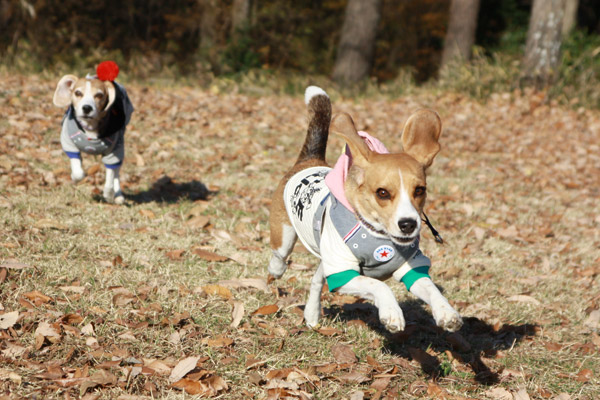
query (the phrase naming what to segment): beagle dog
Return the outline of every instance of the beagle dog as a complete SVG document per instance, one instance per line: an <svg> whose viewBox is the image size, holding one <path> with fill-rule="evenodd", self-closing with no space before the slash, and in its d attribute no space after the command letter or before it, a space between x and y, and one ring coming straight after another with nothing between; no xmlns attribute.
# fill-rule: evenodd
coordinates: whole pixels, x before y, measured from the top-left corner
<svg viewBox="0 0 600 400"><path fill-rule="evenodd" d="M380 322L391 332L403 331L405 322L402 311L391 289L384 281L391 277L404 283L408 290L430 306L437 325L449 331L457 331L462 325L462 319L434 284L428 273L430 261L419 249L421 217L426 198L426 171L440 149L441 119L432 110L419 110L408 119L402 134L403 153L389 154L382 143L364 132L358 132L350 115L342 113L331 119L331 103L327 94L320 88L312 86L306 89L305 98L309 114L308 133L296 163L282 179L273 196L270 213L270 226L272 257L268 268L270 275L280 278L288 267L286 261L298 237L310 252L320 258L320 264L312 280L304 315L308 327L317 327L321 312L320 293L326 281L330 291L359 296L372 301L378 309ZM326 164L325 155L329 130L345 138L347 150L332 169Z"/></svg>
<svg viewBox="0 0 600 400"><path fill-rule="evenodd" d="M121 204L125 201L120 186L119 173L124 157L124 134L134 109L124 87L113 81L117 74L105 76L87 76L81 79L74 75L65 75L58 82L53 98L53 103L59 107L68 107L62 121L61 134L61 144L63 150L70 160L71 170L71 178L75 183L80 181L86 176L82 166L81 153L96 155L102 155L102 161L106 168L106 178L103 192L103 196L106 201ZM99 73L102 65L109 62L99 64ZM118 75L118 67L113 63L116 69Z"/></svg>

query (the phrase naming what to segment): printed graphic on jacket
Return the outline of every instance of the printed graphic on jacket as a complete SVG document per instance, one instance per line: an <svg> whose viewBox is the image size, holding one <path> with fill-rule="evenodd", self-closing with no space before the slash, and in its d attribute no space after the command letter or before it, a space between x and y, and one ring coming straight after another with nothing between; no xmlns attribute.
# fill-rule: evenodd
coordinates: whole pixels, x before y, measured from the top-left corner
<svg viewBox="0 0 600 400"><path fill-rule="evenodd" d="M322 183L327 172L321 169L302 178L292 191L291 204L293 214L302 222L306 211L310 210L313 205L313 199L318 193L324 189Z"/></svg>

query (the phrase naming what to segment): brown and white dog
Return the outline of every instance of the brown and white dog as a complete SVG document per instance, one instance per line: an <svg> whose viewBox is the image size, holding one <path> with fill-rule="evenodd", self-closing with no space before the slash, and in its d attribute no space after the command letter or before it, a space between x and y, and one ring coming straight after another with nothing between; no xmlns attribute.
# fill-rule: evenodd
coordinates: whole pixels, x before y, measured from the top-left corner
<svg viewBox="0 0 600 400"><path fill-rule="evenodd" d="M372 301L378 309L380 321L392 332L404 330L405 322L402 311L392 291L383 281L391 277L403 282L409 291L431 306L433 316L438 326L450 331L458 330L462 325L462 319L433 283L428 274L430 260L420 252L418 244L421 226L421 216L426 198L426 171L441 148L438 141L441 132L441 120L434 111L420 110L413 114L406 123L402 137L404 152L396 154L382 154L371 149L374 145L363 137L369 134L357 132L351 116L342 112L331 121L331 104L328 96L322 89L312 86L307 88L305 98L309 113L308 130L304 145L294 166L287 172L274 193L270 214L270 221L272 256L269 267L270 274L277 278L281 277L287 268L286 260L299 236L306 248L322 260L313 278L304 314L308 327L315 327L320 317L320 294L326 280L331 291L359 296ZM339 174L340 160L333 169L328 167L325 158L329 130L344 137L351 154L349 169Z"/></svg>
<svg viewBox="0 0 600 400"><path fill-rule="evenodd" d="M110 80L101 80L96 76L88 76L84 78L79 78L74 75L65 75L59 81L53 97L53 103L59 107L68 107L61 126L61 143L63 150L70 159L71 169L71 177L74 182L79 182L86 176L82 167L81 152L96 155L102 155L102 160L106 168L106 178L103 192L103 196L106 201L120 204L124 202L124 197L120 187L119 172L124 156L124 133L133 111L133 107L124 88L120 85Z"/></svg>

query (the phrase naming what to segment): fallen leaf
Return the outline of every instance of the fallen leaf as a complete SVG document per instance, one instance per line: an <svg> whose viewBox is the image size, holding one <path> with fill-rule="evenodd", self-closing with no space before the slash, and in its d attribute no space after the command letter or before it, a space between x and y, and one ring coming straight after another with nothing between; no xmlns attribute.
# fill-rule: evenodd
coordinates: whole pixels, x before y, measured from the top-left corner
<svg viewBox="0 0 600 400"><path fill-rule="evenodd" d="M562 345L552 342L546 342L544 345L545 348L550 351L559 351L562 349Z"/></svg>
<svg viewBox="0 0 600 400"><path fill-rule="evenodd" d="M526 390L524 388L520 388L516 393L513 393L514 399L515 400L530 400L530 397Z"/></svg>
<svg viewBox="0 0 600 400"><path fill-rule="evenodd" d="M193 229L201 229L209 225L210 223L210 219L206 216L201 215L199 216L195 216L185 222L185 225Z"/></svg>
<svg viewBox="0 0 600 400"><path fill-rule="evenodd" d="M176 382L180 380L191 371L196 367L197 363L200 358L199 356L191 356L179 361L177 365L173 369L169 377L169 381Z"/></svg>
<svg viewBox="0 0 600 400"><path fill-rule="evenodd" d="M494 400L513 400L513 397L511 393L507 390L503 388L499 387L495 388L493 388L486 391L484 394Z"/></svg>
<svg viewBox="0 0 600 400"><path fill-rule="evenodd" d="M1 264L0 263L0 268L15 269L19 269L32 268L32 266L30 265L14 261L8 261Z"/></svg>
<svg viewBox="0 0 600 400"><path fill-rule="evenodd" d="M166 252L166 256L172 260L181 260L183 255L185 252L185 250L183 249L176 249L178 250L174 250Z"/></svg>
<svg viewBox="0 0 600 400"><path fill-rule="evenodd" d="M69 228L65 225L59 222L55 221L51 219L39 219L41 220L37 220L34 224L34 228L35 227L39 229L48 229L65 230Z"/></svg>
<svg viewBox="0 0 600 400"><path fill-rule="evenodd" d="M513 302L518 302L527 303L535 305L540 305L541 303L537 300L531 296L527 295L515 295L508 297L507 300Z"/></svg>
<svg viewBox="0 0 600 400"><path fill-rule="evenodd" d="M45 295L39 291L35 290L35 291L28 292L23 294L24 297L31 301L34 305L39 306L39 305L48 303L53 299L50 297Z"/></svg>
<svg viewBox="0 0 600 400"><path fill-rule="evenodd" d="M331 349L332 354L338 364L353 364L358 362L357 358L354 352L350 346L342 344L334 344Z"/></svg>
<svg viewBox="0 0 600 400"><path fill-rule="evenodd" d="M580 382L587 382L592 378L594 374L592 370L588 369L582 369L577 375L574 379Z"/></svg>
<svg viewBox="0 0 600 400"><path fill-rule="evenodd" d="M210 347L227 347L233 344L234 340L230 338L223 336L219 336L215 338L206 338L202 339L202 343L207 345Z"/></svg>
<svg viewBox="0 0 600 400"><path fill-rule="evenodd" d="M339 376L337 378L341 381L345 383L356 383L358 384L366 382L372 380L364 374L360 372L356 371L352 371L347 373L346 373Z"/></svg>
<svg viewBox="0 0 600 400"><path fill-rule="evenodd" d="M150 210L146 209L141 209L139 212L141 215L149 219L153 219L157 217L156 216L154 212Z"/></svg>
<svg viewBox="0 0 600 400"><path fill-rule="evenodd" d="M316 331L325 336L331 336L338 335L342 333L341 331L335 328L331 327L322 327L317 329L318 330Z"/></svg>
<svg viewBox="0 0 600 400"><path fill-rule="evenodd" d="M351 394L349 400L363 400L365 395L363 391L356 391L352 393Z"/></svg>
<svg viewBox="0 0 600 400"><path fill-rule="evenodd" d="M34 334L36 341L36 349L38 350L43 346L44 339L48 339L52 343L57 343L61 339L61 335L59 332L59 328L46 322L40 322Z"/></svg>
<svg viewBox="0 0 600 400"><path fill-rule="evenodd" d="M17 311L12 311L14 312L3 313L5 314L0 314L0 329L8 329L12 327L16 324L17 321L19 316L19 312Z"/></svg>
<svg viewBox="0 0 600 400"><path fill-rule="evenodd" d="M202 291L208 295L211 296L216 295L223 298L227 299L231 299L233 296L230 290L226 287L219 285L206 285L202 287Z"/></svg>
<svg viewBox="0 0 600 400"><path fill-rule="evenodd" d="M588 317L584 322L584 325L590 328L595 330L600 329L600 310L593 310Z"/></svg>
<svg viewBox="0 0 600 400"><path fill-rule="evenodd" d="M264 292L270 292L267 283L265 279L257 278L244 278L240 279L232 279L220 281L217 284L228 287L235 288L246 288L250 287L255 288Z"/></svg>
<svg viewBox="0 0 600 400"><path fill-rule="evenodd" d="M232 321L230 325L230 327L234 329L238 327L244 315L244 305L242 302L236 301L233 304L232 317Z"/></svg>
<svg viewBox="0 0 600 400"><path fill-rule="evenodd" d="M194 248L192 251L193 253L202 259L208 261L222 262L228 260L229 258L218 254L213 252L208 251L198 248Z"/></svg>
<svg viewBox="0 0 600 400"><path fill-rule="evenodd" d="M252 315L268 315L276 313L279 311L279 307L277 305L273 304L269 305L263 306L253 312Z"/></svg>

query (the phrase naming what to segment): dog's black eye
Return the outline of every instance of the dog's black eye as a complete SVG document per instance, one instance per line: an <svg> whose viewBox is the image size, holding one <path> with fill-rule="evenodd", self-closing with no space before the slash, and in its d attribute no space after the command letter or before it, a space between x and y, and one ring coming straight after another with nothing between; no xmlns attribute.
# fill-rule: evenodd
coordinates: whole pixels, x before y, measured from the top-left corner
<svg viewBox="0 0 600 400"><path fill-rule="evenodd" d="M103 93L97 93L95 96L95 98L99 99L99 100L103 99L104 96Z"/></svg>
<svg viewBox="0 0 600 400"><path fill-rule="evenodd" d="M79 90L75 91L75 96L78 97L82 97L83 95L84 94L80 91Z"/></svg>
<svg viewBox="0 0 600 400"><path fill-rule="evenodd" d="M414 197L419 197L423 196L426 192L426 187L424 186L418 186L417 188L416 186L414 193Z"/></svg>
<svg viewBox="0 0 600 400"><path fill-rule="evenodd" d="M390 193L385 189L383 188L378 188L376 192L377 197L380 199L385 200L389 200L391 197Z"/></svg>

